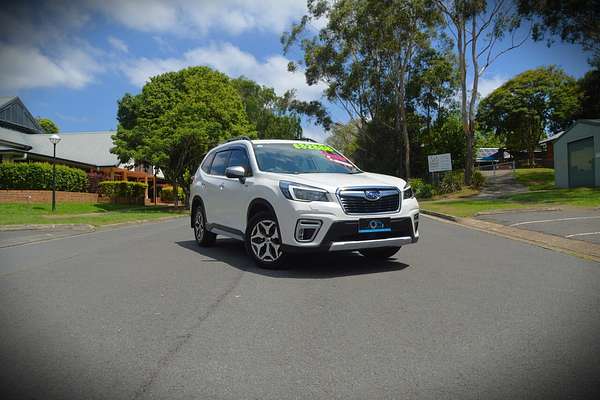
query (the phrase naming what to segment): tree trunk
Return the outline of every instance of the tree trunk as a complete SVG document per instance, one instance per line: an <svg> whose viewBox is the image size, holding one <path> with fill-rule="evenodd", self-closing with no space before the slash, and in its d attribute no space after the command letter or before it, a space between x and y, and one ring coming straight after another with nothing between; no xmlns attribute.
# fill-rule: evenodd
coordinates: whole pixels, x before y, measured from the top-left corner
<svg viewBox="0 0 600 400"><path fill-rule="evenodd" d="M398 100L399 104L400 118L403 147L403 157L405 177L407 181L410 177L410 146L406 114L405 93L406 95L406 73L409 61L412 52L410 48L408 48L402 61L403 64L400 71L399 88L399 93Z"/></svg>
<svg viewBox="0 0 600 400"><path fill-rule="evenodd" d="M470 133L469 118L467 99L467 85L466 62L466 31L465 20L463 16L459 15L456 23L457 31L457 44L459 63L459 75L461 95L461 114L463 129L466 139L465 179L465 183L470 185L470 172L473 166L472 163L472 141Z"/></svg>
<svg viewBox="0 0 600 400"><path fill-rule="evenodd" d="M174 202L174 206L177 207L179 202L178 199L178 188L177 181L175 180L173 180L172 184L173 188Z"/></svg>
<svg viewBox="0 0 600 400"><path fill-rule="evenodd" d="M467 146L464 177L465 185L471 185L472 179L474 156L475 116L475 111L478 94L479 66L477 58L477 54L478 50L477 45L477 16L472 16L471 37L471 55L473 67L473 78L471 96L469 103L468 116L468 127L466 145Z"/></svg>

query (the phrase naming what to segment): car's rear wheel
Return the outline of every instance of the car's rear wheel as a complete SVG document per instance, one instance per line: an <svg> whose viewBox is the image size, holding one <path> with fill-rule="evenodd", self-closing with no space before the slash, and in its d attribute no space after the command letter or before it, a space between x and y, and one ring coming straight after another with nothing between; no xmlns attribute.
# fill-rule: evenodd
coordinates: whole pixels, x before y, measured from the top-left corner
<svg viewBox="0 0 600 400"><path fill-rule="evenodd" d="M393 257L400 249L402 247L380 247L382 248L377 248L365 249L359 250L359 253L368 258L379 259L385 259Z"/></svg>
<svg viewBox="0 0 600 400"><path fill-rule="evenodd" d="M204 211L201 205L199 205L194 208L193 213L194 229L194 233L196 241L199 245L204 247L209 246L215 243L217 235L207 230L206 225L206 220Z"/></svg>
<svg viewBox="0 0 600 400"><path fill-rule="evenodd" d="M280 231L276 217L272 213L266 212L260 212L251 218L248 227L246 234L246 245L248 252L259 267L269 269L278 269L285 266L286 255L283 250Z"/></svg>

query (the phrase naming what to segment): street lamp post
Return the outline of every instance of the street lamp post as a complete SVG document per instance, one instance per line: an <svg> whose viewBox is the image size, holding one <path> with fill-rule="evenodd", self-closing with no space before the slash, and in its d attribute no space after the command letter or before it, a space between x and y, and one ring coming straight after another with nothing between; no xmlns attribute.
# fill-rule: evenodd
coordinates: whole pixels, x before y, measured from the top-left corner
<svg viewBox="0 0 600 400"><path fill-rule="evenodd" d="M49 140L53 145L53 167L52 190L52 211L54 212L56 208L56 145L61 141L61 137L58 134L54 134L50 136Z"/></svg>

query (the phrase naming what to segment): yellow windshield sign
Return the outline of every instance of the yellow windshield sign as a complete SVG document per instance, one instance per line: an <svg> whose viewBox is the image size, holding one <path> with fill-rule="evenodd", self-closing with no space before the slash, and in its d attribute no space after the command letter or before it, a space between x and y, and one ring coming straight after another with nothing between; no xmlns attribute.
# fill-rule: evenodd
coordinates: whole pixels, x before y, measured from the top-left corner
<svg viewBox="0 0 600 400"><path fill-rule="evenodd" d="M329 146L321 144L309 143L295 143L294 142L293 147L297 149L312 150L331 152L334 152L333 148Z"/></svg>

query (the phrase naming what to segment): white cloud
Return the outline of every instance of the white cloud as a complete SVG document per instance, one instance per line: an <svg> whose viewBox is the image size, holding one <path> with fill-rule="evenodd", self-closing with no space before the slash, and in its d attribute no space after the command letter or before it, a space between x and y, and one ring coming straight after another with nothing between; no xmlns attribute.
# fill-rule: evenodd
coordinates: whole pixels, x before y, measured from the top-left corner
<svg viewBox="0 0 600 400"><path fill-rule="evenodd" d="M320 98L324 87L320 85L310 86L306 84L303 72L299 71L292 73L287 70L288 59L280 55L272 55L262 62L258 60L251 54L243 51L230 43L224 43L195 48L188 51L178 58L138 58L122 66L122 70L133 85L142 86L151 77L165 72L178 70L188 66L205 65L212 67L232 77L245 76L256 81L261 84L274 88L279 95L283 94L286 90L295 89L298 98L304 100L311 100Z"/></svg>
<svg viewBox="0 0 600 400"><path fill-rule="evenodd" d="M273 33L279 35L306 12L306 2L301 0L84 0L77 2L63 0L42 0L38 2L14 2L0 10L0 63L2 73L0 84L2 89L15 90L26 88L62 86L72 88L81 88L93 81L99 73L124 62L117 59L130 50L122 39L110 35L107 39L109 46L116 51L104 52L92 46L77 34L100 14L125 27L144 32L149 32L162 52L172 54L175 50L168 44L169 35L196 37L212 32L238 35L249 31ZM287 73L287 59L277 54L259 62L255 57L231 45L197 47L178 58L155 59L143 58L133 61L122 68L133 83L141 86L149 76L191 65L210 65L232 76L245 75L263 84L275 87L280 93L287 89L298 88L299 98L314 98L320 94L320 88L307 88L302 74Z"/></svg>
<svg viewBox="0 0 600 400"><path fill-rule="evenodd" d="M109 44L116 50L124 53L128 53L129 49L126 43L120 39L113 36L109 36L107 40L108 40Z"/></svg>
<svg viewBox="0 0 600 400"><path fill-rule="evenodd" d="M8 91L38 87L45 87L64 86L77 89L81 88L93 81L94 75L104 69L85 51L79 48L65 47L56 50L52 58L45 54L35 47L22 45L9 45L0 43L0 85L1 90Z"/></svg>
<svg viewBox="0 0 600 400"><path fill-rule="evenodd" d="M481 99L485 98L488 95L507 81L507 78L502 76L496 75L489 78L482 77L479 81L478 90Z"/></svg>
<svg viewBox="0 0 600 400"><path fill-rule="evenodd" d="M236 35L249 30L256 30L273 32L279 34L289 27L292 22L299 19L306 11L306 2L302 0L205 0L200 2L196 0L87 0L88 8L99 10L121 24L130 28L146 32L166 32L189 35L205 34L209 31L214 30Z"/></svg>
<svg viewBox="0 0 600 400"><path fill-rule="evenodd" d="M148 32L160 32L174 30L178 27L177 2L173 1L149 0L88 0L88 6L93 9L97 9L103 12L110 17L123 25L133 29Z"/></svg>

